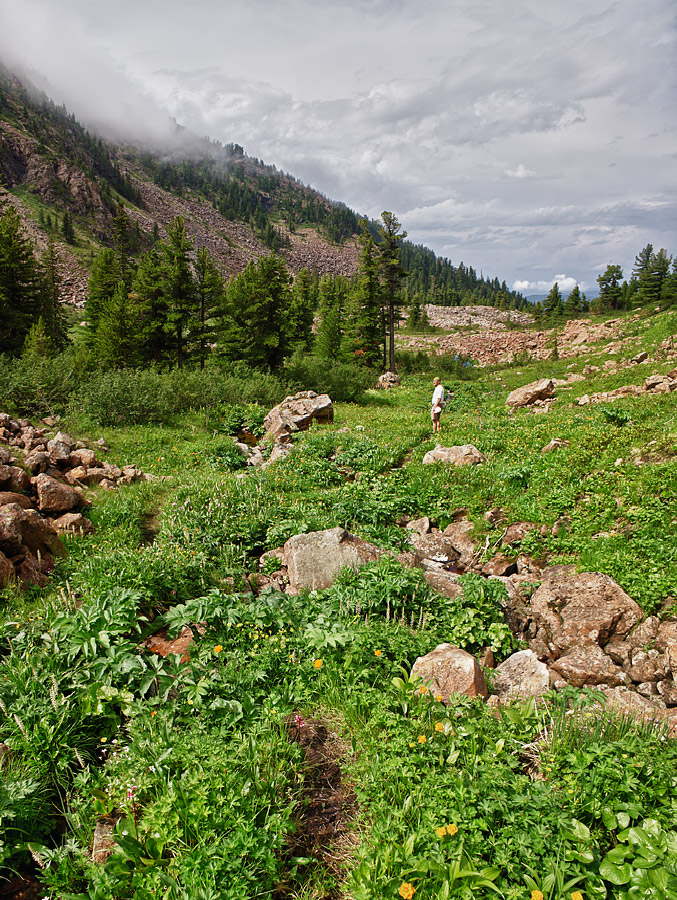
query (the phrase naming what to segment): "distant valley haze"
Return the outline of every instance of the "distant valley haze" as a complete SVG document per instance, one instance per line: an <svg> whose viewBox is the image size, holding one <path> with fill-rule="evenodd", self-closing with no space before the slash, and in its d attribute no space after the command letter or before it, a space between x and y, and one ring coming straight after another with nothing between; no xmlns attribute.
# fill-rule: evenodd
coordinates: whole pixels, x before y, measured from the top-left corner
<svg viewBox="0 0 677 900"><path fill-rule="evenodd" d="M673 0L519 0L508 5L478 0L430 0L424 3L378 0L285 0L242 4L233 0L122 0L110 5L81 0L0 0L0 58L9 68L20 69L91 129L153 143L168 141L174 121L200 135L243 146L244 150L374 219L386 208L397 215L410 240L491 277L497 276L525 295L545 295L556 280L564 297L576 284L591 296L597 293L596 277L613 261L629 278L636 253L647 244L677 250L676 179L677 11Z"/></svg>

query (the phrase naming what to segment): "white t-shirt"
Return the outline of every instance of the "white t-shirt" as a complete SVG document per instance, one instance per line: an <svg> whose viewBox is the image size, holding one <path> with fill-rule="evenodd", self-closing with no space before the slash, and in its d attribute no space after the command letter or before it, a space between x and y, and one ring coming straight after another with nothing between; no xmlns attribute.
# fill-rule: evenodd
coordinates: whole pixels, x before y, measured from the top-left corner
<svg viewBox="0 0 677 900"><path fill-rule="evenodd" d="M444 388L442 384L440 384L435 387L432 398L432 408L441 407L444 397Z"/></svg>

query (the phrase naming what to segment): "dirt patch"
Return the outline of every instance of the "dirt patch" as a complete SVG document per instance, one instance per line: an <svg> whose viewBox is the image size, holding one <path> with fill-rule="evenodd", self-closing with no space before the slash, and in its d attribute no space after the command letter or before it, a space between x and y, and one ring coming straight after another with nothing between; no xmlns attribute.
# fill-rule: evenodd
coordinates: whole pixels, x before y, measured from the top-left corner
<svg viewBox="0 0 677 900"><path fill-rule="evenodd" d="M303 748L305 757L303 791L296 810L296 829L288 836L285 851L288 873L283 878L273 894L274 900L283 900L296 896L299 883L308 880L312 870L323 869L329 877L325 880L336 885L322 895L322 900L335 900L339 895L338 885L344 874L343 862L351 845L350 825L357 811L357 802L354 790L344 783L340 764L344 749L337 737L322 721L306 721L299 715L293 715L287 722L288 740L296 742ZM293 861L299 857L311 861L298 867Z"/></svg>

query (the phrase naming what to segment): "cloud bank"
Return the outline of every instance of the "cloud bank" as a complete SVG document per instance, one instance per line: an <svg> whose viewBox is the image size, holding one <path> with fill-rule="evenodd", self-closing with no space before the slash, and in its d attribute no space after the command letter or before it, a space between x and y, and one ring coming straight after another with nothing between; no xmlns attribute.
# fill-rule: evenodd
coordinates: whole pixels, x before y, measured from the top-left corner
<svg viewBox="0 0 677 900"><path fill-rule="evenodd" d="M417 5L381 0L281 0L277 3L198 0L189 5L177 0L123 0L106 5L86 0L63 0L57 5L41 0L1 0L0 56L10 64L21 62L44 75L50 93L88 123L149 138L167 133L167 115L202 135L243 145L247 152L281 168L362 213L377 217L384 208L395 212L413 241L513 284L595 287L595 277L613 260L629 274L635 254L648 242L677 253L677 222L674 174L677 146L674 110L677 106L677 27L673 0L516 0L505 8L484 0L433 0Z"/></svg>

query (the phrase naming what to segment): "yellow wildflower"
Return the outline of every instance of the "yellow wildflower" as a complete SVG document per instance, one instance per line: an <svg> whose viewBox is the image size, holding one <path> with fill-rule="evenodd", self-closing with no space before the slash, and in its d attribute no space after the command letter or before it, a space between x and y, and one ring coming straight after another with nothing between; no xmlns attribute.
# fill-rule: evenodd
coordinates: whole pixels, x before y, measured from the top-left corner
<svg viewBox="0 0 677 900"><path fill-rule="evenodd" d="M571 895L571 900L583 900L582 892L578 891L574 891Z"/></svg>
<svg viewBox="0 0 677 900"><path fill-rule="evenodd" d="M436 732L441 732L445 729L444 728L443 724L440 722L436 722L434 727Z"/></svg>
<svg viewBox="0 0 677 900"><path fill-rule="evenodd" d="M446 827L444 826L439 826L441 827L436 827L435 831L438 839L442 839L446 834Z"/></svg>
<svg viewBox="0 0 677 900"><path fill-rule="evenodd" d="M219 654L223 649L222 645L219 644L214 647L213 651L215 654Z"/></svg>
<svg viewBox="0 0 677 900"><path fill-rule="evenodd" d="M418 743L420 744L424 744L426 741L427 740L426 735L422 734L418 736Z"/></svg>
<svg viewBox="0 0 677 900"><path fill-rule="evenodd" d="M457 825L452 823L451 825L447 825L446 828L447 834L451 835L449 836L453 836L458 832L458 828Z"/></svg>
<svg viewBox="0 0 677 900"><path fill-rule="evenodd" d="M378 649L374 651L375 656L378 657L382 654L382 650Z"/></svg>
<svg viewBox="0 0 677 900"><path fill-rule="evenodd" d="M436 694L435 696L435 700L438 702L442 702L443 700L443 695L441 694Z"/></svg>
<svg viewBox="0 0 677 900"><path fill-rule="evenodd" d="M415 889L410 883L404 882L400 886L398 892L400 896L405 900L410 900L414 897Z"/></svg>
<svg viewBox="0 0 677 900"><path fill-rule="evenodd" d="M428 689L426 685L422 685L419 690L420 690L421 695L423 695L427 693Z"/></svg>
<svg viewBox="0 0 677 900"><path fill-rule="evenodd" d="M531 893L531 900L544 900L544 896L542 892L539 890L533 890Z"/></svg>
<svg viewBox="0 0 677 900"><path fill-rule="evenodd" d="M322 664L323 664L321 659L315 659L314 663L313 664L315 668L319 670L322 666Z"/></svg>

